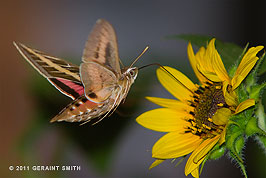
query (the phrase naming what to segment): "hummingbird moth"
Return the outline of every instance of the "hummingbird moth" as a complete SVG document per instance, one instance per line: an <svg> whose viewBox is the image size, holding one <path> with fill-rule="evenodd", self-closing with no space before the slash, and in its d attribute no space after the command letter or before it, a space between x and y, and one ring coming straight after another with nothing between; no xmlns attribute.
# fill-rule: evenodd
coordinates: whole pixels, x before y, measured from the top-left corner
<svg viewBox="0 0 266 178"><path fill-rule="evenodd" d="M42 75L56 88L65 95L71 97L74 101L67 106L49 122L61 121L72 122L81 122L85 123L90 121L95 118L99 118L96 123L100 121L116 109L119 105L126 97L130 88L137 76L138 72L138 67L132 67L139 57L146 51L148 47L144 50L132 64L128 67L121 68L119 63L122 63L119 58L116 35L114 30L111 24L105 20L99 19L96 23L86 42L82 58L82 62L80 66L73 64L62 59L51 56L35 49L30 48L20 43L13 43L23 57Z"/></svg>

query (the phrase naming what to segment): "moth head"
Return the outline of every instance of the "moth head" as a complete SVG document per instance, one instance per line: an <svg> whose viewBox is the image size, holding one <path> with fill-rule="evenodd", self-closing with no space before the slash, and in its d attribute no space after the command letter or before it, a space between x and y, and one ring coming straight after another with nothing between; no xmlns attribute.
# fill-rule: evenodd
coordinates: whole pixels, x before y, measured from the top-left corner
<svg viewBox="0 0 266 178"><path fill-rule="evenodd" d="M131 67L127 69L126 68L125 74L131 78L131 79L135 80L137 76L138 72L138 68L136 67Z"/></svg>

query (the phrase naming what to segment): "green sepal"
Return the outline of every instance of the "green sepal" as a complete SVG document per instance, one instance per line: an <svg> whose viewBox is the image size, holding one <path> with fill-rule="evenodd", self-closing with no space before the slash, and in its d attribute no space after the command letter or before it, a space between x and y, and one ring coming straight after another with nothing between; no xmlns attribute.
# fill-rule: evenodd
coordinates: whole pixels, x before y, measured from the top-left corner
<svg viewBox="0 0 266 178"><path fill-rule="evenodd" d="M244 83L246 91L250 94L252 94L252 88L257 85L257 78L254 71L248 75L245 80Z"/></svg>
<svg viewBox="0 0 266 178"><path fill-rule="evenodd" d="M209 158L209 156L206 156L201 164L200 170L199 174L201 174L203 170L203 168L205 165L205 164Z"/></svg>
<svg viewBox="0 0 266 178"><path fill-rule="evenodd" d="M241 169L245 177L247 177L246 170L244 164L244 162L241 155L242 150L244 146L245 141L244 137L243 132L240 127L239 127L234 124L232 124L227 127L229 127L228 130L226 138L226 147L229 151L229 154L233 160L235 160Z"/></svg>
<svg viewBox="0 0 266 178"><path fill-rule="evenodd" d="M183 161L186 157L187 155L184 156L183 155L177 163L176 163L175 167L179 166ZM178 158L176 158L172 160L172 164L176 159Z"/></svg>
<svg viewBox="0 0 266 178"><path fill-rule="evenodd" d="M258 125L258 119L254 117L252 117L249 121L246 126L245 133L248 136L256 135L257 134L262 135L266 135L266 132L259 128Z"/></svg>
<svg viewBox="0 0 266 178"><path fill-rule="evenodd" d="M246 77L245 82L246 87L248 92L249 92L250 88L255 84L256 84L258 78L257 77L259 72L258 72L261 67L260 67L262 62L265 55L265 52L260 58L251 73Z"/></svg>
<svg viewBox="0 0 266 178"><path fill-rule="evenodd" d="M256 85L252 86L251 90L250 91L250 98L252 98L256 100L258 100L260 96L260 95L265 87L266 87L266 81L265 83L258 85Z"/></svg>
<svg viewBox="0 0 266 178"><path fill-rule="evenodd" d="M253 115L254 107L251 107L247 109L242 112L232 116L229 121L228 124L231 127L228 127L229 129L228 133L234 133L240 131L240 132L244 132L244 130L246 126L246 125L251 117L252 113ZM233 127L233 125L237 126L237 128Z"/></svg>
<svg viewBox="0 0 266 178"><path fill-rule="evenodd" d="M258 116L258 122L257 120L258 126L259 128L265 132L266 135L266 119L265 115L264 108L261 102L258 102L257 106L258 104L258 107L256 113L257 118Z"/></svg>
<svg viewBox="0 0 266 178"><path fill-rule="evenodd" d="M265 51L259 60L261 65L259 65L258 74L259 75L263 75L266 71L266 64L265 55Z"/></svg>
<svg viewBox="0 0 266 178"><path fill-rule="evenodd" d="M241 54L240 54L238 58L234 59L236 61L234 65L231 65L229 71L228 70L228 74L232 79L234 75L241 61L241 60L245 54L247 50L249 44L247 43Z"/></svg>
<svg viewBox="0 0 266 178"><path fill-rule="evenodd" d="M237 90L238 100L239 104L240 103L248 99L249 99L249 95L246 89L246 84L245 86L242 82L242 85L241 83Z"/></svg>
<svg viewBox="0 0 266 178"><path fill-rule="evenodd" d="M240 155L240 156L242 160L242 151L244 147L245 141L244 137L242 136L241 136L237 138L234 144L235 150L238 155Z"/></svg>
<svg viewBox="0 0 266 178"><path fill-rule="evenodd" d="M226 147L234 156L234 158L238 160L238 161L243 163L242 156L241 157L242 148L243 150L245 140L244 139L244 135L242 127L243 126L242 124L237 122L231 121L231 123L228 123L229 125L227 129L226 140ZM244 119L239 119L239 121L242 121Z"/></svg>
<svg viewBox="0 0 266 178"><path fill-rule="evenodd" d="M238 66L236 65L232 65L229 70L228 73L228 75L232 78L234 76L235 72L236 71Z"/></svg>
<svg viewBox="0 0 266 178"><path fill-rule="evenodd" d="M266 136L260 135L258 135L255 137L258 142L258 143L264 151L265 155L266 153Z"/></svg>
<svg viewBox="0 0 266 178"><path fill-rule="evenodd" d="M215 160L218 159L224 155L226 150L225 145L219 146L219 144L217 144L210 153L209 155L209 159Z"/></svg>
<svg viewBox="0 0 266 178"><path fill-rule="evenodd" d="M240 161L234 153L230 151L229 153L232 159L237 162L237 163L241 169L242 173L243 173L245 178L247 178L248 177L246 171L244 163Z"/></svg>

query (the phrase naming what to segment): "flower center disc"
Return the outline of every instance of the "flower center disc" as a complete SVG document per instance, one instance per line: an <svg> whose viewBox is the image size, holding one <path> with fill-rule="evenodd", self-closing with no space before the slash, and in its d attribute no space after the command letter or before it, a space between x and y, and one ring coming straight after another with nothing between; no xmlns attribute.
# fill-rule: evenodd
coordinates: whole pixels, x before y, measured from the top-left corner
<svg viewBox="0 0 266 178"><path fill-rule="evenodd" d="M200 86L194 93L193 100L191 104L194 108L194 112L189 112L194 116L194 120L190 120L192 127L189 128L192 133L200 136L204 138L211 138L218 134L217 133L221 133L222 129L221 126L216 125L212 122L212 118L216 111L221 108L225 107L229 108L225 101L223 94L222 87L222 83L207 83L207 85L203 87Z"/></svg>

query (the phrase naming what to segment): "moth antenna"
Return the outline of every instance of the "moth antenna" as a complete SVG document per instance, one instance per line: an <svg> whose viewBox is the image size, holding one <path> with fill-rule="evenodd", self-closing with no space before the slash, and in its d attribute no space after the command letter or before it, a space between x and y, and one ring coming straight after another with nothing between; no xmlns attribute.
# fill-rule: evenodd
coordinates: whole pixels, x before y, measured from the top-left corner
<svg viewBox="0 0 266 178"><path fill-rule="evenodd" d="M146 46L146 47L138 56L132 63L129 67L130 69L138 60L149 48L149 46Z"/></svg>
<svg viewBox="0 0 266 178"><path fill-rule="evenodd" d="M123 69L125 67L121 60L120 59L119 57L119 62L121 65Z"/></svg>
<svg viewBox="0 0 266 178"><path fill-rule="evenodd" d="M180 82L181 81L177 79L172 73L168 71L165 67L158 63L151 63L153 64L148 64L138 68L139 70L150 66L156 65L160 67L162 69L172 77L179 83L185 87L187 89L193 94L194 94L194 92L183 84L184 83Z"/></svg>

